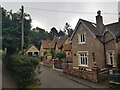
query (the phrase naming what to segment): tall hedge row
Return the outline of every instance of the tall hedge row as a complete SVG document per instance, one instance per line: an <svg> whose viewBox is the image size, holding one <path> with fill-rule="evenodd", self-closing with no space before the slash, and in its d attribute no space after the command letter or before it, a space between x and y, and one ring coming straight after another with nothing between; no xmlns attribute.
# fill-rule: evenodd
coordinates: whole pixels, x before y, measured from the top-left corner
<svg viewBox="0 0 120 90"><path fill-rule="evenodd" d="M16 81L18 85L18 87L23 88L24 86L24 88L28 85L35 83L35 77L34 79L35 73L36 72L34 72L37 65L38 65L39 61L39 59L38 58L30 57L22 55L12 55L9 60L8 62L8 66L12 74L13 74Z"/></svg>

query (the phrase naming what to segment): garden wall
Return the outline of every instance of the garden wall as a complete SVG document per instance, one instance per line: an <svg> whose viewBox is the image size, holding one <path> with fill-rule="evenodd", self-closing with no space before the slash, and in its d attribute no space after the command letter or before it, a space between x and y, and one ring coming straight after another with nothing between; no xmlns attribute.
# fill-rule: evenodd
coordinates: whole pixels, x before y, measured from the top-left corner
<svg viewBox="0 0 120 90"><path fill-rule="evenodd" d="M64 67L63 72L68 74L71 75L81 78L85 79L89 81L97 83L97 82L101 82L102 81L108 77L108 69L104 68L106 69L101 70L97 70L97 69L93 71L82 70L70 68L65 68Z"/></svg>

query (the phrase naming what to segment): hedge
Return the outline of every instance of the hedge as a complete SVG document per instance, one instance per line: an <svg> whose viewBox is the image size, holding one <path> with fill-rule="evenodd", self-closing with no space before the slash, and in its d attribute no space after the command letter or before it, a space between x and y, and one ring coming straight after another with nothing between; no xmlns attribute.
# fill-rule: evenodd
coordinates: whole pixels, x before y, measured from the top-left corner
<svg viewBox="0 0 120 90"><path fill-rule="evenodd" d="M9 61L7 62L9 62L8 66L10 70L14 76L15 79L17 83L19 88L27 88L25 87L31 84L35 83L35 77L34 79L35 73L36 72L34 72L37 65L38 65L39 61L39 59L38 58L30 57L22 55L12 55Z"/></svg>

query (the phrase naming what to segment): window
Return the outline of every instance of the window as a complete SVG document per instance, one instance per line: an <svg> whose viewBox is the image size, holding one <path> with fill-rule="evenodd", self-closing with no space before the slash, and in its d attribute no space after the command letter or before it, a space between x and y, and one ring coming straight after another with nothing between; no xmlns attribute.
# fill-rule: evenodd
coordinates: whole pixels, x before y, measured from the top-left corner
<svg viewBox="0 0 120 90"><path fill-rule="evenodd" d="M70 53L67 54L70 55Z"/></svg>
<svg viewBox="0 0 120 90"><path fill-rule="evenodd" d="M83 34L79 34L78 37L78 43L81 44L87 43L86 42L85 33Z"/></svg>
<svg viewBox="0 0 120 90"><path fill-rule="evenodd" d="M112 66L113 63L113 53L109 53L109 61Z"/></svg>
<svg viewBox="0 0 120 90"><path fill-rule="evenodd" d="M107 64L109 65L113 65L114 68L116 65L114 62L114 53L115 55L114 50L108 50L107 53Z"/></svg>
<svg viewBox="0 0 120 90"><path fill-rule="evenodd" d="M34 55L38 55L38 52L34 52Z"/></svg>
<svg viewBox="0 0 120 90"><path fill-rule="evenodd" d="M32 56L32 52L28 52L28 56Z"/></svg>
<svg viewBox="0 0 120 90"><path fill-rule="evenodd" d="M88 57L87 52L80 52L79 55L79 59L80 61L79 62L80 66L88 66Z"/></svg>

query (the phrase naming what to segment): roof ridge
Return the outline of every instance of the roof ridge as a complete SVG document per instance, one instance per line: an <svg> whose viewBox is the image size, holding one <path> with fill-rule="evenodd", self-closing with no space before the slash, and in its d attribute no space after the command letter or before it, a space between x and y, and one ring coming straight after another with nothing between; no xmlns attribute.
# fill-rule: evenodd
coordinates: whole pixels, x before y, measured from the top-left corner
<svg viewBox="0 0 120 90"><path fill-rule="evenodd" d="M83 19L79 18L79 20L85 21L89 23L96 24L96 23Z"/></svg>
<svg viewBox="0 0 120 90"><path fill-rule="evenodd" d="M114 23L107 24L104 26L109 26L110 25L120 23L118 22L112 22Z"/></svg>

